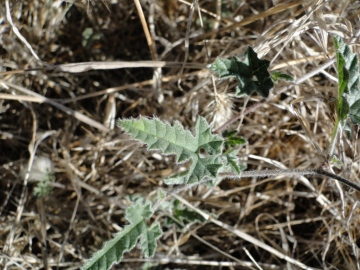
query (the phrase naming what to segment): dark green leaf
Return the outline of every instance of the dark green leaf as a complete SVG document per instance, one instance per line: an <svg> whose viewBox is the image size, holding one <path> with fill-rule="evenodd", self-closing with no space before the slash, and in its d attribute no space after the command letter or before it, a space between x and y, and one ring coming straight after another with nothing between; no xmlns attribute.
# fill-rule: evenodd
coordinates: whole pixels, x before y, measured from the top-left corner
<svg viewBox="0 0 360 270"><path fill-rule="evenodd" d="M187 208L183 209L182 209L176 208L178 209L174 209L174 216L179 220L183 221L184 225L185 224L191 223L197 221L201 223L205 222L206 221L205 218L196 212L188 209Z"/></svg>
<svg viewBox="0 0 360 270"><path fill-rule="evenodd" d="M182 228L186 225L190 223L197 222L204 223L206 220L203 216L194 211L193 211L188 208L183 206L178 200L174 200L172 210L173 214L171 218L169 215L166 219L166 226L171 226L169 225L175 224L179 227Z"/></svg>
<svg viewBox="0 0 360 270"><path fill-rule="evenodd" d="M239 82L238 86L236 88L236 94L240 96L245 94L250 95L254 91L263 96L264 97L268 96L270 90L274 85L269 72L267 70L269 66L270 62L266 60L260 60L257 55L251 47L248 47L245 53L244 57L244 61L242 61L237 57L234 56L231 60L219 58L212 64L210 69L214 72L218 74L221 79L232 77L236 77Z"/></svg>
<svg viewBox="0 0 360 270"><path fill-rule="evenodd" d="M235 147L239 145L243 145L247 143L247 142L244 138L240 136L236 136L238 132L236 130L232 131L229 131L225 130L222 134L225 140L225 149L227 149L231 147Z"/></svg>

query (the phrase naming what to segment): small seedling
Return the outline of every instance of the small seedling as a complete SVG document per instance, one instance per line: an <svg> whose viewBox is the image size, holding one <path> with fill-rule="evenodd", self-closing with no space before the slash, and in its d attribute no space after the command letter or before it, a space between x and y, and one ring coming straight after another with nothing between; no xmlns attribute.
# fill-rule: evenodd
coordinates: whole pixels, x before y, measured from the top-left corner
<svg viewBox="0 0 360 270"><path fill-rule="evenodd" d="M44 197L50 193L53 187L52 185L55 180L54 171L54 167L52 162L49 158L45 157L36 157L29 172L29 180L38 183L34 188L33 193L34 196L40 198ZM27 170L23 170L22 175L24 177Z"/></svg>

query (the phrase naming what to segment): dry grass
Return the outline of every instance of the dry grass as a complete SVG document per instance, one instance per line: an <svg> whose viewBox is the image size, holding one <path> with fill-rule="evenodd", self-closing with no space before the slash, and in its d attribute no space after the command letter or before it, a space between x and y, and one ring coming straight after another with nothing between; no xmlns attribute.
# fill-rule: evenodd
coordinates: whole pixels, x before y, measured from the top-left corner
<svg viewBox="0 0 360 270"><path fill-rule="evenodd" d="M161 120L178 120L191 129L200 113L217 127L232 119L226 129L237 129L250 143L240 151L242 160L252 169L277 168L311 168L321 166L323 161L312 141L324 152L328 150L332 128L332 116L323 103L311 101L295 104L304 119L309 122L313 139L302 128L299 119L290 112L290 103L298 98L319 95L326 97L336 96L335 65L319 71L305 80L299 80L329 61L335 55L330 33L337 33L352 41L353 51L360 53L359 38L352 39L360 28L360 7L356 1L311 1L254 0L244 1L216 0L200 1L201 15L185 0L140 1L141 6L155 44L151 54L134 2L117 0L89 1L32 0L28 1L9 1L12 21L19 33L18 37L6 16L5 4L0 6L0 47L2 58L1 71L40 67L41 63L20 38L21 34L42 61L51 64L123 60L131 61L150 60L181 62L186 58L188 62L210 64L217 56L226 57L241 55L250 45L264 58L272 60L271 69L293 74L299 83L292 85L282 82L276 84L268 100L255 95L248 98L234 98L234 81L213 82L208 70L165 68L155 78L153 68L140 68L90 71L78 74L50 71L36 71L1 76L0 100L0 219L0 265L6 269L78 269L81 264L127 223L124 217L125 210L135 200L154 199L158 187L169 188L161 181L176 169L171 157L160 157L131 140L113 125L113 118L157 115ZM245 179L240 182L226 180L211 189L202 185L178 194L197 209L214 213L222 223L249 234L298 262L316 269L360 269L360 227L359 194L328 179L317 177L275 177L263 179ZM122 263L113 269L140 269L145 262L152 262L154 269L176 268L187 269L295 269L299 268L239 237L234 232L210 221L204 224L194 224L183 229L173 226L165 227L154 258L145 260L137 248L126 254ZM20 173L38 157L48 157L54 164L56 184L49 196L39 200L31 194L36 184ZM354 127L352 139L341 138L337 147L337 153L344 166L337 173L359 184L359 151L358 130ZM165 208L155 213L154 218L162 222L172 211ZM95 122L105 126L103 131L90 124ZM85 38L85 29L92 30L92 37ZM54 102L66 108L55 107Z"/></svg>

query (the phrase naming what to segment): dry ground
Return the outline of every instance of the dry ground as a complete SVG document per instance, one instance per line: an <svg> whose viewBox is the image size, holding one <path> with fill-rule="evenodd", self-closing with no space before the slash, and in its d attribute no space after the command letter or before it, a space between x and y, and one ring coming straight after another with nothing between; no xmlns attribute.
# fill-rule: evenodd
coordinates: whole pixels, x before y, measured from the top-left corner
<svg viewBox="0 0 360 270"><path fill-rule="evenodd" d="M162 157L133 141L112 123L114 118L157 115L160 119L169 121L180 120L185 127L192 128L198 115L204 116L217 128L226 123L225 129L236 130L249 141L240 151L240 159L251 169L280 168L319 168L322 164L321 152L314 147L314 142L325 154L328 150L333 125L332 114L324 103L313 101L314 97L336 97L336 70L334 64L324 69L318 69L334 57L332 33L341 34L354 50L360 52L358 37L360 5L356 0L321 1L251 0L199 0L200 11L185 0L140 1L155 46L149 48L136 6L132 0L54 1L46 0L10 1L8 10L3 2L0 6L0 33L1 71L42 67L42 63L59 64L93 61L140 60L184 61L206 65L220 57L241 56L248 46L252 46L261 57L272 61L270 68L292 74L298 83L279 82L267 99L254 95L237 99L234 94L235 81L212 81L212 74L206 69L163 68L160 75L152 68L128 68L112 70L95 70L74 74L53 70L1 75L0 110L0 265L7 269L76 269L107 240L112 238L127 222L124 218L125 209L135 201L154 200L158 188L169 189L162 180L177 169L171 157ZM237 182L225 180L216 187L200 186L181 192L180 196L196 208L216 214L221 222L247 233L298 262L316 269L360 269L360 228L359 193L323 177L279 177L246 179ZM154 259L144 259L138 247L132 250L115 269L297 269L301 268L256 246L220 226L209 222L190 224L183 228L163 225L164 234L158 241L158 247ZM340 138L336 152L343 164L337 173L359 184L359 153L358 130L354 126L352 138ZM54 166L55 184L50 194L42 198L33 197L35 183L24 174L29 163L39 167L39 157L48 157ZM290 110L290 103L301 96L309 100L296 105L303 119L310 124L311 134L306 133ZM172 215L172 208L164 206L151 218L164 224L167 217ZM42 162L40 171L50 164ZM35 53L30 52L25 39ZM310 77L303 77L316 70Z"/></svg>

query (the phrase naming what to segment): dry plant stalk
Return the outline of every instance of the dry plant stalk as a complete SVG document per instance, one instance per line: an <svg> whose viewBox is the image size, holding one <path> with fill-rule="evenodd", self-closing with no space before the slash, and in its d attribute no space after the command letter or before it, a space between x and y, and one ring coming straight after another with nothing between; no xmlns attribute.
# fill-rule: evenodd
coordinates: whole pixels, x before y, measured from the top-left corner
<svg viewBox="0 0 360 270"><path fill-rule="evenodd" d="M149 47L133 1L7 1L0 8L1 33L0 44L2 51L0 107L0 163L1 187L0 264L12 269L24 268L77 268L107 239L124 228L126 208L135 201L156 200L155 190L163 186L163 179L173 173L172 159L145 150L116 129L110 131L112 117L156 116L171 122L176 119L190 130L198 114L214 120L214 125L239 131L249 142L238 154L251 170L301 168L315 167L323 162L298 120L290 111L290 102L308 95L334 96L336 89L332 43L327 35L342 34L352 47L353 52L359 53L359 5L354 1L217 1L217 10L213 1L198 1L198 7L189 10L194 1L171 1L176 8L161 6L168 1L153 1L153 31L149 30L156 52ZM342 199L336 186L314 175L258 177L252 176L235 182L226 179L209 189L205 184L181 190L176 196L188 209L210 218L208 223L185 224L188 234L174 224L166 228L156 258L144 260L138 248L126 254L121 267L132 269L141 268L145 262L183 268L233 267L238 268L286 269L305 265L310 269L338 268L360 269L358 243L360 228L359 195L344 188ZM205 67L217 57L241 56L248 46L252 46L266 59L273 60L269 69L292 73L297 80L290 86L279 82L268 99L253 95L247 100L233 98L234 83L224 84L216 81L214 86ZM56 183L50 195L40 201L31 195L36 184L19 177L21 168L36 156L47 156L54 163ZM309 123L318 148L324 151L330 142L331 116L314 102L305 102L298 114ZM351 138L341 137L339 143L339 159L344 165L339 173L355 183L360 183L358 130L354 129ZM153 68L162 68L161 86L164 99L160 104L153 89ZM152 218L163 221L174 217L174 211L164 206ZM150 6L141 1L143 17L149 19ZM91 28L95 35L87 39L82 35L85 28ZM250 244L239 236L245 234L253 237ZM187 59L183 72L179 73L184 60ZM181 76L181 91L176 85ZM268 250L258 249L258 245L265 245ZM180 172L187 164L176 167ZM101 39L92 38L100 33ZM35 134L49 135L42 138Z"/></svg>

